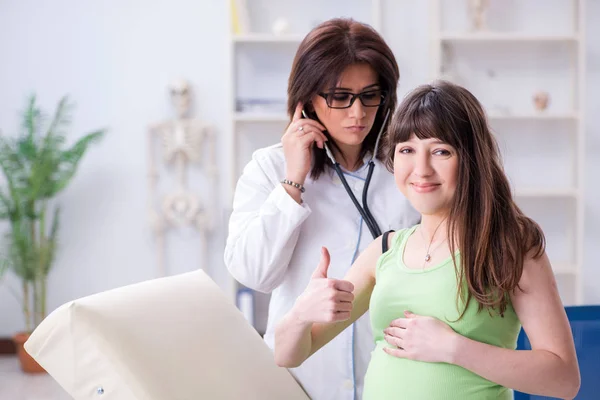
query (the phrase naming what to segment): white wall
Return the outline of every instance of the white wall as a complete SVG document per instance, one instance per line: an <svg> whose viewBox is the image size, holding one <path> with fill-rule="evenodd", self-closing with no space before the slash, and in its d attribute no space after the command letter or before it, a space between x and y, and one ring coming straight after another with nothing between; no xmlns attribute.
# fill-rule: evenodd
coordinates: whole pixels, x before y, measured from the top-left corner
<svg viewBox="0 0 600 400"><path fill-rule="evenodd" d="M72 133L74 138L91 129L106 126L110 129L104 141L88 153L74 182L59 200L62 206L61 250L49 282L49 309L74 298L154 277L155 269L154 249L146 217L147 198L145 129L148 124L171 116L165 90L170 79L181 76L191 80L197 94L197 115L217 127L222 181L218 193L221 199L227 199L229 173L226 135L230 129L228 95L230 89L228 49L229 24L225 0L176 0L83 2L72 0L37 1L33 0L0 0L0 127L5 133L14 132L26 95L35 90L44 109L51 110L61 95L68 92L77 104ZM600 303L600 270L596 261L600 255L600 206L597 174L600 170L600 162L596 156L600 148L600 120L593 111L600 108L595 89L600 86L600 30L594 20L600 13L600 2L590 2L588 12L588 70L586 192L585 297L588 302ZM383 30L395 23L398 34L387 38L398 56L402 74L401 93L428 79L427 1L403 0L392 4L399 17L385 16ZM0 337L10 335L24 326L19 310L7 287L19 288L11 277L0 288ZM197 244L189 234L171 255L176 261L169 272L177 273L195 269L199 265ZM222 258L225 230L222 226L212 239L210 269L216 281L224 287L226 281ZM219 213L220 222L224 223L223 213L230 207L224 203ZM310 12L311 7L298 7L298 13Z"/></svg>
<svg viewBox="0 0 600 400"><path fill-rule="evenodd" d="M73 139L90 130L105 126L110 129L104 140L86 155L76 178L60 199L63 211L60 239L60 253L49 279L48 302L50 310L71 299L154 277L156 269L153 243L146 219L147 183L145 129L148 124L172 116L166 93L167 84L174 78L185 77L191 81L197 93L196 115L217 127L220 139L227 127L228 109L227 99L228 25L226 2L218 0L202 1L177 0L161 1L144 1L140 0L83 2L72 0L35 1L2 1L0 6L0 129L7 134L18 128L18 113L24 106L26 96L35 90L44 109L51 112L59 98L67 92L76 103L72 135ZM10 335L23 327L19 306L4 285L0 287L0 337ZM190 259L170 267L173 274L198 268L198 247L191 234L186 247L180 250L177 260ZM221 229L213 243L211 267L220 283L223 279L218 270L222 267L222 233ZM8 279L7 285L19 288L13 280ZM228 160L221 160L224 169Z"/></svg>

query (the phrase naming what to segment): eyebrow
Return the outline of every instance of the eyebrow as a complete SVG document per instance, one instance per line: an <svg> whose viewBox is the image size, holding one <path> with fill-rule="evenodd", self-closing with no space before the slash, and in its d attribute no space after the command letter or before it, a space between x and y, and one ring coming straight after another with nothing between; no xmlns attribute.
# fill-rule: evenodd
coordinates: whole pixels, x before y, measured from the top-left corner
<svg viewBox="0 0 600 400"><path fill-rule="evenodd" d="M443 140L437 139L431 142L432 144L436 144L449 145L448 143L441 141ZM415 142L418 140L416 139L411 137L411 138L403 142L398 142L400 143L404 143Z"/></svg>
<svg viewBox="0 0 600 400"><path fill-rule="evenodd" d="M374 83L372 84L367 86L361 89L361 91L366 91L364 90L372 88L380 86L382 86L378 83ZM332 87L331 90L334 90L347 91L351 92L352 90L351 88L337 87Z"/></svg>

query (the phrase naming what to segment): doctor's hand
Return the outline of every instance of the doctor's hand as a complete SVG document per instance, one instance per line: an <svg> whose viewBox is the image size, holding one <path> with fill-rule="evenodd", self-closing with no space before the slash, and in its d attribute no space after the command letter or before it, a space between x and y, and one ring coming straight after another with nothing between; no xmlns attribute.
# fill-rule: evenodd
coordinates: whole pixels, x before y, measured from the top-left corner
<svg viewBox="0 0 600 400"><path fill-rule="evenodd" d="M417 315L409 311L404 311L405 318L400 318L391 322L388 328L384 329L384 339L394 347L382 349L387 353L395 357L427 362L442 362L451 363L456 345L458 334L448 325L439 319L431 317Z"/></svg>
<svg viewBox="0 0 600 400"><path fill-rule="evenodd" d="M354 285L348 281L327 278L327 273L330 261L330 256L328 250L324 247L321 248L321 259L317 268L314 272L308 285L304 292L297 300L294 306L296 317L303 322L316 323L330 323L349 319L352 310L354 297L353 293Z"/></svg>
<svg viewBox="0 0 600 400"><path fill-rule="evenodd" d="M322 149L327 138L324 134L325 127L315 120L301 118L303 106L300 102L297 106L291 122L282 138L283 149L286 162L286 174L285 178L292 181L303 185L306 178L310 170L311 162L311 151L313 143L316 143L318 147Z"/></svg>

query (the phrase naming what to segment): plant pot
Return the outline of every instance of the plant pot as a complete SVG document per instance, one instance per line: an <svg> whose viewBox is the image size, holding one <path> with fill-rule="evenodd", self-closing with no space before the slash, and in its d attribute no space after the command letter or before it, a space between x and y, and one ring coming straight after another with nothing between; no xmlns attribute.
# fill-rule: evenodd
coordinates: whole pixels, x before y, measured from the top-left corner
<svg viewBox="0 0 600 400"><path fill-rule="evenodd" d="M20 363L21 368L23 372L32 374L37 373L45 373L46 371L28 354L24 348L24 344L28 339L30 335L29 333L17 333L13 338Z"/></svg>

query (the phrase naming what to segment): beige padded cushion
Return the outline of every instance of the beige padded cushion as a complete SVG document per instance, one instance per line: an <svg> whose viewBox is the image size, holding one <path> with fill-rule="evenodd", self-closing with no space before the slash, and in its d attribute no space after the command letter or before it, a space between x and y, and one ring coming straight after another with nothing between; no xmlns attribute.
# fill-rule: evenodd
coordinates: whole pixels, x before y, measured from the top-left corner
<svg viewBox="0 0 600 400"><path fill-rule="evenodd" d="M114 400L166 400L231 399L291 400L308 398L287 370L276 366L271 351L230 300L206 274L200 271L152 280L88 296L65 304L50 314L34 332L25 345L26 349L70 395L77 399Z"/></svg>

